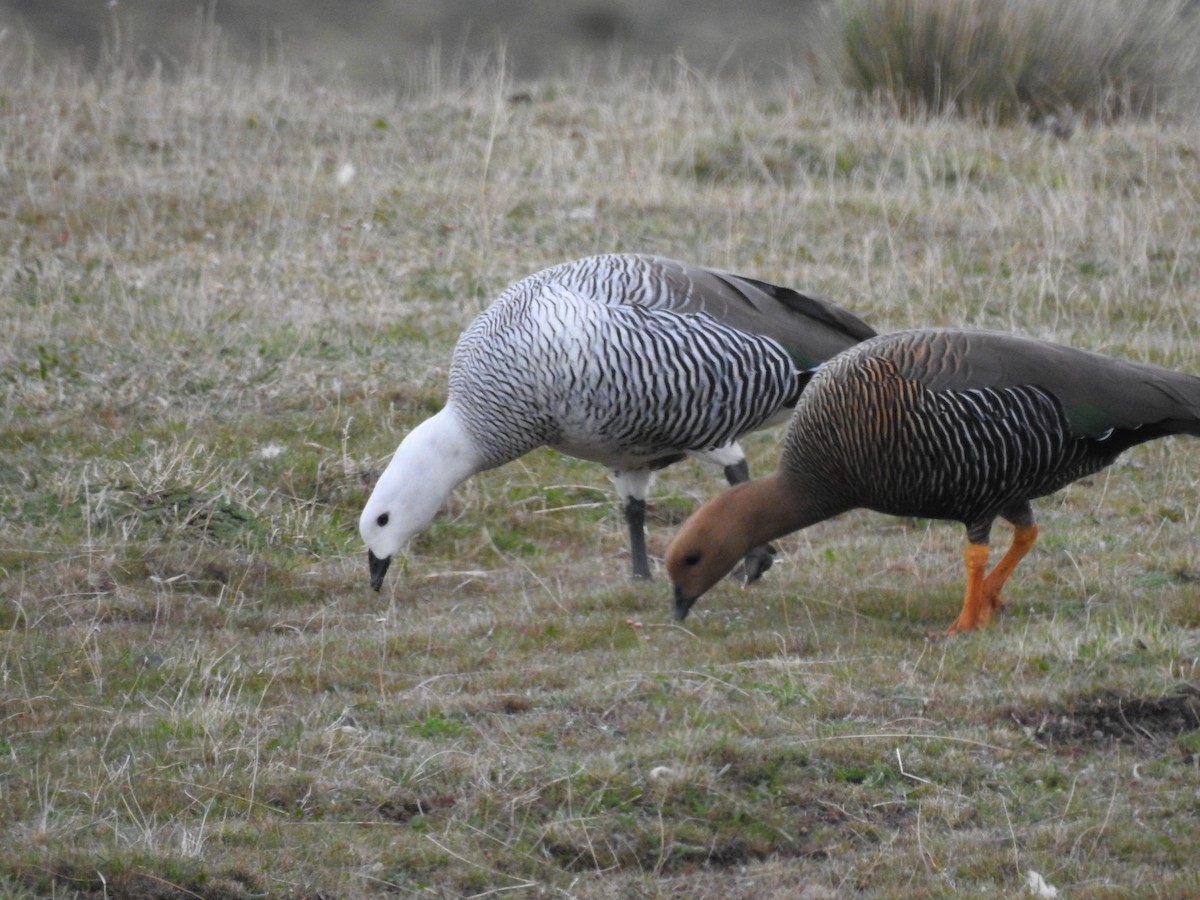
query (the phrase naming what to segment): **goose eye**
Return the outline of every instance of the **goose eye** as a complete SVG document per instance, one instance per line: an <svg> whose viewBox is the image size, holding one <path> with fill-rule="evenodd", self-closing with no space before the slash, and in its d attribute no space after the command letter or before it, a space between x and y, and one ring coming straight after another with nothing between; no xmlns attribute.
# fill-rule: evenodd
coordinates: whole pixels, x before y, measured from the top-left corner
<svg viewBox="0 0 1200 900"><path fill-rule="evenodd" d="M376 522L379 527L384 527L388 524L389 520L389 513L383 513L378 516Z"/></svg>

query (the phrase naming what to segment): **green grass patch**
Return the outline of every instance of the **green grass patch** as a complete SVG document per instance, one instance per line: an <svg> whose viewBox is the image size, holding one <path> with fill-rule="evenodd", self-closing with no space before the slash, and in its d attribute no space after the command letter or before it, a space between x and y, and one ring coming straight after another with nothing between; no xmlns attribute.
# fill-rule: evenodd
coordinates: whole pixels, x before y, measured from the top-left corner
<svg viewBox="0 0 1200 900"><path fill-rule="evenodd" d="M5 83L0 144L15 199L0 215L0 527L0 893L17 897L288 897L410 895L646 896L1020 895L1031 869L1064 894L1195 894L1198 609L1194 554L1199 495L1191 441L1160 441L1037 506L1043 536L1006 589L1007 605L987 632L931 641L962 603L962 528L855 512L780 540L775 566L752 588L725 581L677 624L664 578L629 580L627 531L606 472L544 449L463 483L376 593L370 590L356 519L372 484L406 431L441 407L455 336L509 282L547 264L608 249L663 253L821 292L885 329L938 323L1013 329L1193 371L1198 243L1193 124L1099 116L1065 143L949 117L911 118L790 79L751 85L681 70L553 79L512 103L513 83L485 69L460 83L384 96L307 78L298 68L182 67L177 76L36 66ZM718 470L686 461L660 472L648 504L650 554L660 558L677 524L725 484ZM776 465L779 431L744 440L755 474Z"/></svg>

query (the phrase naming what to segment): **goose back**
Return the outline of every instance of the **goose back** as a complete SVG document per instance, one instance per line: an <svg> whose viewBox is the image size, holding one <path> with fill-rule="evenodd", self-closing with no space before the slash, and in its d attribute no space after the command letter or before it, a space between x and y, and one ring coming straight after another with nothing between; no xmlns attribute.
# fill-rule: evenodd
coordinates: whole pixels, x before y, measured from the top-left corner
<svg viewBox="0 0 1200 900"><path fill-rule="evenodd" d="M865 342L831 361L814 375L786 436L780 469L826 507L829 514L861 506L888 513L964 521L972 540L983 541L995 516L1020 512L1029 499L1043 496L1104 467L1129 446L1171 433L1200 434L1200 378L1160 368L1009 335L984 332L919 331L893 334Z"/></svg>
<svg viewBox="0 0 1200 900"><path fill-rule="evenodd" d="M1011 334L981 331L922 330L895 333L867 343L859 350L864 356L882 352L894 362L899 376L916 381L931 391L960 391L979 387L1002 388L1026 385L1038 386L1055 396L1074 434L1098 437L1113 429L1134 429L1160 422L1181 433L1195 434L1200 413L1200 381L1194 376L1165 368Z"/></svg>
<svg viewBox="0 0 1200 900"><path fill-rule="evenodd" d="M701 267L658 256L635 254L603 254L554 266L543 275L592 299L612 305L633 305L679 313L706 313L729 327L742 332L770 337L786 350L798 368L809 369L858 342L874 336L877 332L859 318L823 297L720 270Z"/></svg>

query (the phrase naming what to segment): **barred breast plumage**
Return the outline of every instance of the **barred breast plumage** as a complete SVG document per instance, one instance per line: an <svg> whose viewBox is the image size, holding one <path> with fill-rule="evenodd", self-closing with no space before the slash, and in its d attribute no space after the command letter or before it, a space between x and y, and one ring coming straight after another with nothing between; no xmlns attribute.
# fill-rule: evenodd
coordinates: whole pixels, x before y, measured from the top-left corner
<svg viewBox="0 0 1200 900"><path fill-rule="evenodd" d="M460 335L451 364L446 408L413 430L400 446L360 516L360 528L372 562L372 584L378 589L388 559L426 526L451 489L471 474L509 462L542 445L608 466L624 502L634 576L650 577L644 534L645 499L654 470L689 455L722 465L731 483L749 478L738 438L787 417L803 386L802 370L875 333L861 320L820 298L732 274L651 256L616 254L584 258L539 272L509 287ZM746 574L752 580L770 565L770 549L752 548Z"/></svg>
<svg viewBox="0 0 1200 900"><path fill-rule="evenodd" d="M1105 467L1129 447L1169 434L1200 435L1200 377L1013 335L951 330L925 330L890 334L861 343L829 361L812 376L789 425L778 471L747 490L731 491L706 505L680 531L666 555L676 588L676 611L683 616L741 540L766 541L853 508L963 522L967 531L967 595L951 632L978 627L1000 606L1000 588L1037 537L1030 501ZM1014 540L1009 550L986 578L987 547L992 524L999 516L1014 525ZM732 537L751 510L758 525Z"/></svg>

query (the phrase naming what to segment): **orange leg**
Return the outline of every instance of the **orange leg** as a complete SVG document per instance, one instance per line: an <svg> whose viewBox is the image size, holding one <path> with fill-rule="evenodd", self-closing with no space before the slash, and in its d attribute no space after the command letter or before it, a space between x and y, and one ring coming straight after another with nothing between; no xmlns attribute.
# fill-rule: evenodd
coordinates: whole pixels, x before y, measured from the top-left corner
<svg viewBox="0 0 1200 900"><path fill-rule="evenodd" d="M966 589L963 607L959 615L946 631L947 635L955 634L962 631L971 630L986 624L992 617L993 609L991 603L984 598L984 585L989 549L987 544L969 543L964 552L964 562L966 573Z"/></svg>
<svg viewBox="0 0 1200 900"><path fill-rule="evenodd" d="M947 635L981 627L989 623L995 611L1002 606L1001 589L1020 561L1034 544L1038 533L1036 525L1024 526L1016 525L1014 529L1012 542L1005 554L990 573L984 576L988 558L988 544L968 544L964 554L964 561L966 572L966 590L963 607L959 615L946 631Z"/></svg>
<svg viewBox="0 0 1200 900"><path fill-rule="evenodd" d="M1005 583L1020 561L1028 552L1035 542L1038 534L1037 525L1024 526L1014 525L1012 542L1005 554L986 578L982 586L984 600L989 601L993 610L1000 608L1003 604L1000 593Z"/></svg>

